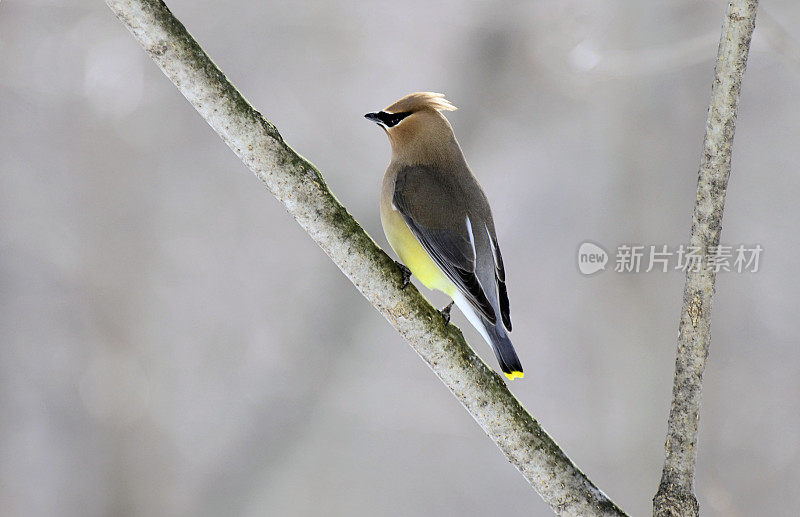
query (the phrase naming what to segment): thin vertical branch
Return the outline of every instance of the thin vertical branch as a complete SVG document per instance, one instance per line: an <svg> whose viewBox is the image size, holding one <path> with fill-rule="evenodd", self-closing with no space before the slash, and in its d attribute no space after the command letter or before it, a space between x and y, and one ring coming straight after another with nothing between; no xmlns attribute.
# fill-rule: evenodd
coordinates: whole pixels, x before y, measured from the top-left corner
<svg viewBox="0 0 800 517"><path fill-rule="evenodd" d="M331 193L319 171L286 144L276 128L251 106L215 65L161 0L106 0L109 6L166 75L222 139L284 205L288 211L366 298L410 344L550 507L559 515L619 516L625 514L580 471L508 389L502 379L475 354L456 327L446 324L441 316L413 286L401 289L402 274L391 258L382 251Z"/></svg>
<svg viewBox="0 0 800 517"><path fill-rule="evenodd" d="M699 515L699 507L694 491L694 478L698 424L703 375L708 355L710 339L711 305L715 282L715 273L709 261L719 243L726 190L731 168L731 153L741 85L755 23L758 0L734 0L729 4L719 44L711 102L708 112L691 234L690 245L700 249L702 262L697 268L687 271L679 330L672 402L668 423L666 442L666 455L660 485L654 500L654 516L686 516Z"/></svg>

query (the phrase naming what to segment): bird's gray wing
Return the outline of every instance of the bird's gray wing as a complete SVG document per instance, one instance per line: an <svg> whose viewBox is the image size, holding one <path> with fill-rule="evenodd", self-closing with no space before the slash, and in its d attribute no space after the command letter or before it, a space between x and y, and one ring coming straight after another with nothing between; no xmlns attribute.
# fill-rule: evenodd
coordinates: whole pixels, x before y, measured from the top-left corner
<svg viewBox="0 0 800 517"><path fill-rule="evenodd" d="M497 323L497 316L476 273L476 253L474 232L483 228L472 228L469 218L469 200L455 177L437 172L426 166L412 166L400 170L397 176L393 198L394 207L398 210L417 239L436 264L464 295L477 311L493 324Z"/></svg>
<svg viewBox="0 0 800 517"><path fill-rule="evenodd" d="M489 235L495 267L495 276L498 289L499 307L503 323L508 331L512 331L512 325L510 317L510 309L505 278L505 272L502 257L492 221L490 221L486 228Z"/></svg>

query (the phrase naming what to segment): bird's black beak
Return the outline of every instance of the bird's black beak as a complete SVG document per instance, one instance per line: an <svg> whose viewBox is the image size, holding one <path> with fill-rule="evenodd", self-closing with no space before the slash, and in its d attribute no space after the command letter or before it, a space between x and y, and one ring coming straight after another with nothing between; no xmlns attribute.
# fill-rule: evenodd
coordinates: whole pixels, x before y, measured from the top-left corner
<svg viewBox="0 0 800 517"><path fill-rule="evenodd" d="M377 123L380 121L378 112L372 112L364 115L365 118L369 120Z"/></svg>

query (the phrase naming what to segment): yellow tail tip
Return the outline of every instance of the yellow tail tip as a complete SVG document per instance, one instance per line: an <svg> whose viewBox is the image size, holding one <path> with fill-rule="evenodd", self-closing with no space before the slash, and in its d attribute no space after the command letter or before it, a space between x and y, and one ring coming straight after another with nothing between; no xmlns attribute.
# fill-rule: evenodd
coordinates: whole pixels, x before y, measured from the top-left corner
<svg viewBox="0 0 800 517"><path fill-rule="evenodd" d="M511 380L513 380L517 378L521 378L520 379L524 377L524 373L520 371L513 371L509 373L505 372L503 373Z"/></svg>

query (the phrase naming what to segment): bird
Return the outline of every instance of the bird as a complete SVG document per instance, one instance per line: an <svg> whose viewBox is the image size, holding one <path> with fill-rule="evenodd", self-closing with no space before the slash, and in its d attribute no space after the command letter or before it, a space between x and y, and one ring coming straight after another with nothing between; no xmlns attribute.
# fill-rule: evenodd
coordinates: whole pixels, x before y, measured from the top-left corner
<svg viewBox="0 0 800 517"><path fill-rule="evenodd" d="M385 131L391 145L391 159L382 181L380 207L382 227L390 245L402 262L404 269L403 288L407 285L412 274L429 289L444 292L453 301L441 311L447 323L454 302L493 350L503 373L511 380L523 377L522 365L508 335L512 328L504 265L488 200L481 186L468 165L451 125L442 112L457 109L442 93L418 92L404 96L381 111L366 113L365 118L376 123Z"/></svg>

